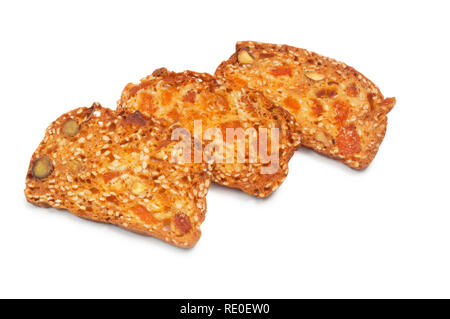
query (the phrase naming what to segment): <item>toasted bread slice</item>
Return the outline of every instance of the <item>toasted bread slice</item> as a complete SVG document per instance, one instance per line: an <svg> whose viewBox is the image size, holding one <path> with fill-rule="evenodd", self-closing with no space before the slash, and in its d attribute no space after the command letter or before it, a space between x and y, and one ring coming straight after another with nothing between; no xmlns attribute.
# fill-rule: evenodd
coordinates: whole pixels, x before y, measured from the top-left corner
<svg viewBox="0 0 450 319"><path fill-rule="evenodd" d="M219 82L209 74L186 71L181 73L169 72L164 68L154 70L152 75L145 78L138 84L129 83L124 89L118 105L119 110L133 111L137 110L147 115L151 115L166 121L166 125L178 125L186 129L198 139L204 137L201 143L197 143L197 148L202 147L204 160L212 159L214 163L212 173L213 181L226 186L240 189L249 194L261 197L266 197L279 187L288 174L288 162L300 142L300 138L296 131L294 117L280 107L276 106L259 92L246 88L240 88L228 81ZM258 148L258 158L256 162L250 158L249 146L244 144L251 142L248 136L238 137L235 143L226 139L227 129L241 128L246 132L253 129L258 133L263 132L262 128L267 129L268 136L266 145L272 145L271 129L278 129L279 137L279 143L265 153L272 154L278 153L278 158L270 161L262 160L262 148ZM214 155L221 155L222 161L218 160L218 156L210 156L204 152L216 137L209 139L201 134L195 135L195 121L201 121L201 130L205 133L210 129L220 130L222 144ZM240 146L244 146L245 157L242 162L244 155ZM242 156L240 161L238 157L238 150ZM230 157L231 161L226 157L235 154ZM253 140L254 146L258 143ZM273 169L267 169L269 165Z"/></svg>
<svg viewBox="0 0 450 319"><path fill-rule="evenodd" d="M377 86L353 68L342 63L306 50L289 46L246 41L237 43L235 53L218 67L215 74L219 78L224 78L234 81L237 85L249 87L260 90L275 103L282 106L295 116L302 139L302 144L330 157L339 159L352 168L361 169L369 165L375 156L384 137L387 124L387 114L395 105L395 98L384 98Z"/></svg>
<svg viewBox="0 0 450 319"><path fill-rule="evenodd" d="M204 219L206 208L206 196L210 181L210 172L205 164L176 164L168 160L173 151L175 142L170 140L170 131L162 126L157 120L145 117L140 113L120 114L95 104L90 108L79 108L62 115L48 127L44 138L31 158L27 176L25 194L28 201L36 205L68 210L79 217L112 224L143 234L153 236L180 247L192 247L200 237L200 225Z"/></svg>

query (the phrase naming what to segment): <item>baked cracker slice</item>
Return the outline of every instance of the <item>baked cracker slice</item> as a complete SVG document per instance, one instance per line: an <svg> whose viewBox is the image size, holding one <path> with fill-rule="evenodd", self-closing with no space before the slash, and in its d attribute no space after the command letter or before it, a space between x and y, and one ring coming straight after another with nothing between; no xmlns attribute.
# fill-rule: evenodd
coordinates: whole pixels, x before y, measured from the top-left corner
<svg viewBox="0 0 450 319"><path fill-rule="evenodd" d="M377 86L353 68L337 61L306 50L289 46L247 41L236 43L236 51L228 60L221 63L215 73L216 77L229 79L240 86L246 86L260 90L275 103L283 107L296 117L303 145L327 156L338 159L354 169L366 168L374 158L385 135L387 123L387 115L395 103L395 98L384 98Z"/></svg>
<svg viewBox="0 0 450 319"><path fill-rule="evenodd" d="M26 178L25 194L28 201L38 206L65 209L82 218L113 224L138 233L153 236L180 247L193 247L201 235L200 227L206 212L206 195L210 182L210 173L206 164L177 164L170 161L170 157L177 142L170 140L171 132L154 119L146 117L139 113L120 114L95 103L91 108L78 108L61 116L48 127L44 138L32 156Z"/></svg>
<svg viewBox="0 0 450 319"><path fill-rule="evenodd" d="M118 110L137 111L159 118L168 125L176 125L189 131L196 139L197 150L203 151L203 160L214 162L212 174L213 181L226 186L240 189L249 194L260 197L266 197L279 187L287 175L289 160L300 143L300 138L295 127L295 119L282 108L275 105L259 92L246 88L241 88L228 81L218 81L210 74L188 71L177 73L162 68L154 71L151 75L144 78L137 84L130 83L124 88L118 106ZM245 143L256 145L261 140L258 134L266 129L267 149L263 151L262 146L257 149L257 162L248 145L242 147ZM216 135L205 135L208 130L219 130L221 137L217 140L224 143L212 154L206 151L212 142L217 145ZM240 129L249 133L249 135L237 137L234 143L226 139L227 129ZM271 129L278 129L278 145L272 144ZM258 136L256 142L248 137L253 128ZM195 121L201 122L201 133L196 135ZM278 153L278 159L269 159L263 155L270 155Z"/></svg>

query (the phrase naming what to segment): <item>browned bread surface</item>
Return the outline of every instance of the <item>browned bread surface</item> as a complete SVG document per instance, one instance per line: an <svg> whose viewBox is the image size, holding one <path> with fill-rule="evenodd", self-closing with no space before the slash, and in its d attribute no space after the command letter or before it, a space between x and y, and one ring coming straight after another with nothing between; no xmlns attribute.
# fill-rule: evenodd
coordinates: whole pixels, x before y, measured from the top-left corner
<svg viewBox="0 0 450 319"><path fill-rule="evenodd" d="M249 162L249 155L246 150L244 163L237 163L237 153L238 143L246 141L238 138L236 143L225 144L216 154L221 153L225 160L227 152L223 149L230 150L235 154L233 163L227 162L217 163L216 156L212 174L214 182L230 187L238 188L252 195L263 197L267 196L277 189L286 177L288 170L288 162L294 151L299 146L300 138L296 131L294 117L280 107L276 106L259 92L246 88L240 88L228 81L219 82L209 74L189 71L177 73L162 68L154 71L152 75L145 77L137 84L130 83L124 88L118 106L119 110L133 111L138 110L144 114L155 116L170 125L179 125L194 134L194 121L201 120L203 133L210 128L216 128L220 130L224 141L227 128L255 129L264 128L268 129L279 128L279 160L272 163L275 172L271 174L261 174L261 168L270 164L260 162L254 163ZM212 140L204 141L203 147ZM266 143L270 145L270 139Z"/></svg>
<svg viewBox="0 0 450 319"><path fill-rule="evenodd" d="M68 210L79 217L112 224L143 234L153 236L181 247L192 247L200 237L200 227L206 211L206 196L210 181L210 173L205 164L176 164L168 161L174 146L170 132L155 119L148 118L138 113L121 114L96 104L89 108L79 108L62 115L48 127L44 138L31 158L26 180L25 194L28 201L36 205Z"/></svg>
<svg viewBox="0 0 450 319"><path fill-rule="evenodd" d="M302 144L330 157L338 159L355 169L361 169L369 165L375 156L386 132L387 114L395 105L395 98L384 98L377 86L353 68L335 60L301 49L290 46L246 41L237 43L235 53L218 67L215 74L219 78L226 78L241 86L247 86L261 91L278 105L282 106L295 116L302 139Z"/></svg>

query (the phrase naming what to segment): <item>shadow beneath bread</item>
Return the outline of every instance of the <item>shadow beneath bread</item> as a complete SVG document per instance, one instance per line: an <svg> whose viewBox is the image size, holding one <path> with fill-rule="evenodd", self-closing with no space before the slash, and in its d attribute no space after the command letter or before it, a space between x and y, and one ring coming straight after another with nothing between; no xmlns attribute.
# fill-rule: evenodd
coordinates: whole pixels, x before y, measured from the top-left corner
<svg viewBox="0 0 450 319"><path fill-rule="evenodd" d="M237 200L245 200L247 201L255 199L257 200L261 200L262 199L255 196L250 195L237 188L232 188L219 184L212 182L210 188L208 192L208 195L212 193L217 194L224 197L226 199L227 197L231 197Z"/></svg>
<svg viewBox="0 0 450 319"><path fill-rule="evenodd" d="M347 175L356 177L360 176L369 170L369 168L367 168L360 170L353 169L338 160L327 157L305 147L300 147L294 154L294 155L289 162L289 173L285 180L299 178L303 179L302 171L306 169L310 172L314 173L314 170L320 170L320 173L323 173L324 168L328 171L335 171ZM237 188L231 188L216 183L212 183L208 194L217 194L226 199L229 197L234 199L248 202L263 203L267 201L274 200L283 189L286 181L284 181L277 190L265 198L261 198L248 194ZM301 183L308 184L308 180L302 180Z"/></svg>
<svg viewBox="0 0 450 319"><path fill-rule="evenodd" d="M64 219L74 225L85 228L84 231L88 228L92 228L87 231L98 232L99 236L109 236L111 232L115 235L121 236L125 239L129 239L144 240L162 249L172 249L178 253L183 251L187 254L195 248L195 246L191 248L182 248L168 243L160 239L150 236L137 233L120 227L115 225L96 221L82 218L69 212L67 209L59 209L51 207L45 208L31 204L24 199L27 209L33 209L33 214L40 213L46 214L53 213L57 216L58 220ZM61 223L62 228L65 224L66 223ZM86 245L92 246L92 242ZM55 218L55 225L58 221ZM59 228L58 225L55 226Z"/></svg>
<svg viewBox="0 0 450 319"><path fill-rule="evenodd" d="M215 194L213 196L217 194L226 201L229 197L231 200L251 202L258 204L266 202L270 200L274 200L277 194L283 186L283 184L275 191L267 197L262 198L252 195L248 194L241 190L237 188L230 188L226 186L212 182L207 197L211 194Z"/></svg>
<svg viewBox="0 0 450 319"><path fill-rule="evenodd" d="M328 170L333 169L351 176L357 176L369 171L372 164L365 168L360 170L354 169L349 167L344 163L336 159L330 158L324 155L318 153L306 147L300 147L294 154L289 163L289 167L293 166L302 165L301 163L308 162L308 169L315 169L315 167L325 168Z"/></svg>

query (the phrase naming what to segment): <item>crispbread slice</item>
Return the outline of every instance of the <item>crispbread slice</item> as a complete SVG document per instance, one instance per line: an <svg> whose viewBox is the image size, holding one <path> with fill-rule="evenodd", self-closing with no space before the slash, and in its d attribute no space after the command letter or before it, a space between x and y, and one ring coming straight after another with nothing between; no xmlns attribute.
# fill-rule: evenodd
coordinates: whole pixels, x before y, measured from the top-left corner
<svg viewBox="0 0 450 319"><path fill-rule="evenodd" d="M282 106L295 116L302 139L302 144L330 157L339 159L352 168L361 169L369 165L375 156L384 137L387 124L387 114L395 105L395 98L384 98L379 89L368 79L351 67L332 59L324 57L312 52L290 46L246 41L236 43L236 52L226 61L222 62L215 72L216 77L229 79L241 86L246 86L260 90L275 103Z"/></svg>
<svg viewBox="0 0 450 319"><path fill-rule="evenodd" d="M25 194L28 201L36 205L68 210L79 217L112 224L140 233L153 236L180 247L191 247L197 242L201 234L200 229L206 210L206 196L210 181L210 173L206 164L176 164L169 161L176 143L170 140L170 130L166 129L156 119L148 118L139 113L121 114L94 103L92 107L75 109L61 116L48 127L44 138L31 158L27 176Z"/></svg>
<svg viewBox="0 0 450 319"><path fill-rule="evenodd" d="M222 141L226 142L226 128L241 128L245 130L253 128L260 133L260 128L270 129L275 128L279 129L279 145L277 150L279 155L277 160L270 163L258 160L256 163L252 163L246 151L244 163L238 163L237 152L235 154L233 163L226 162L226 151L221 164L214 156L214 165L212 175L215 182L229 187L238 188L249 194L261 197L266 197L279 187L288 174L288 162L300 142L300 138L295 129L295 119L287 112L280 107L276 106L259 92L246 88L240 88L230 82L225 81L219 82L209 74L189 71L179 73L171 72L164 68L154 70L152 75L141 80L139 84L130 83L124 88L118 106L119 110L133 111L138 110L144 114L155 116L170 125L179 125L194 134L194 121L201 121L202 133L211 128L219 128L222 134ZM224 143L218 154L225 149L235 151L238 144L244 140L238 138L236 143ZM272 165L273 169L270 174L260 168ZM196 146L202 145L204 150L207 143L204 141ZM270 135L266 144L271 143Z"/></svg>

